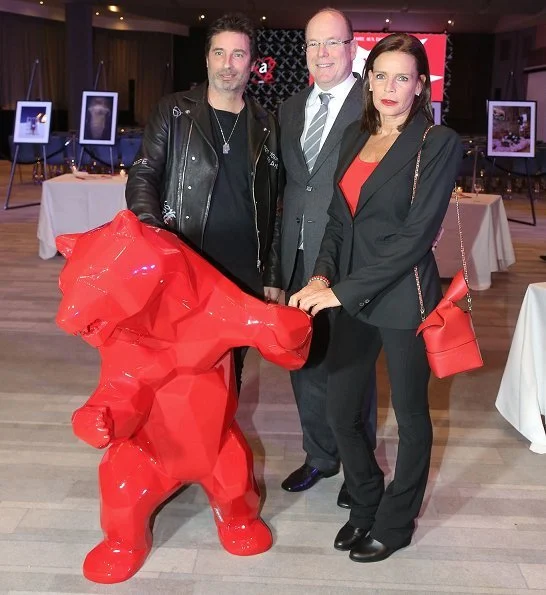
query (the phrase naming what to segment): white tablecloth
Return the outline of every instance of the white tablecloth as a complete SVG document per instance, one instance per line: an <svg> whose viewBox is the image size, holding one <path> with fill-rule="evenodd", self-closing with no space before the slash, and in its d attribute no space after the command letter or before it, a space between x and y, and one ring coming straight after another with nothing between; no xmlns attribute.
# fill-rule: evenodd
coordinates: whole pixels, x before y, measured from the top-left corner
<svg viewBox="0 0 546 595"><path fill-rule="evenodd" d="M470 289L476 290L488 289L491 285L491 273L505 270L516 261L503 201L499 195L486 195L477 197L464 197L459 200L464 245L466 254ZM451 278L462 268L455 202L452 198L443 224L445 232L434 252L441 277Z"/></svg>
<svg viewBox="0 0 546 595"><path fill-rule="evenodd" d="M546 406L546 283L535 283L528 286L521 308L496 402L497 409L517 430L531 442L530 449L535 453L546 454L546 433L540 417L545 414Z"/></svg>
<svg viewBox="0 0 546 595"><path fill-rule="evenodd" d="M67 233L78 233L85 232L112 220L119 211L127 208L125 198L126 177L98 175L90 175L83 179L76 178L71 174L66 174L43 182L42 195L38 227L39 251L40 257L44 259L51 258L56 254L55 238L59 235Z"/></svg>

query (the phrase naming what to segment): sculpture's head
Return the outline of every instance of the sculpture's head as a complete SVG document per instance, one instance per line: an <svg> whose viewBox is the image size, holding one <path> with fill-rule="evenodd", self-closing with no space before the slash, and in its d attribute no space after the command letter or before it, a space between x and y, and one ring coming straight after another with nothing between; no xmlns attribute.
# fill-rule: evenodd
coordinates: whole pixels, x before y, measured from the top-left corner
<svg viewBox="0 0 546 595"><path fill-rule="evenodd" d="M94 347L99 347L109 338L119 323L134 316L150 305L164 287L167 259L158 246L161 240L157 234L147 233L144 225L130 211L122 211L110 223L83 234L62 235L56 239L57 247L67 260L59 279L59 285L63 296L56 318L57 324L68 333L77 335Z"/></svg>

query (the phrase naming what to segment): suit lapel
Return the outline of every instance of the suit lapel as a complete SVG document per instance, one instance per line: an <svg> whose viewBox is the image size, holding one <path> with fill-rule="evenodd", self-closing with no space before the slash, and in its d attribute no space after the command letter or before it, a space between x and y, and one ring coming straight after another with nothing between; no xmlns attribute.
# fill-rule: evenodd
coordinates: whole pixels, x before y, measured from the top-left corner
<svg viewBox="0 0 546 595"><path fill-rule="evenodd" d="M359 199L355 213L355 218L368 201L387 181L393 177L412 160L415 158L422 145L424 132L428 124L426 118L420 114L417 114L409 125L400 135L376 168L362 187ZM357 155L364 143L362 143L356 148L356 152L352 159ZM363 142L367 140L368 136L367 134ZM349 166L352 160L346 164Z"/></svg>
<svg viewBox="0 0 546 595"><path fill-rule="evenodd" d="M346 127L357 118L360 116L362 104L362 80L360 76L354 84L346 98L340 111L319 153L314 165L312 174L317 172L333 150L337 147L341 140Z"/></svg>
<svg viewBox="0 0 546 595"><path fill-rule="evenodd" d="M211 144L213 143L213 136L212 127L210 119L210 114L208 106L208 83L204 83L191 90L182 93L183 97L193 103L188 115L192 118L194 122Z"/></svg>
<svg viewBox="0 0 546 595"><path fill-rule="evenodd" d="M249 154L249 161L251 162L254 156L259 155L264 139L269 131L270 126L268 121L267 114L262 108L246 95L244 97L247 113L247 123Z"/></svg>
<svg viewBox="0 0 546 595"><path fill-rule="evenodd" d="M290 145L298 164L297 169L303 173L304 177L308 177L307 173L308 171L301 145L301 137L303 133L305 122L305 110L307 100L313 88L312 85L303 92L297 95L295 99L290 119L290 121L281 123L285 127L289 127L292 132L290 136Z"/></svg>
<svg viewBox="0 0 546 595"><path fill-rule="evenodd" d="M355 123L355 125L351 127L351 134L344 141L345 150L340 152L336 177L334 181L338 185L343 176L366 142L369 137L369 133L360 131L360 126Z"/></svg>

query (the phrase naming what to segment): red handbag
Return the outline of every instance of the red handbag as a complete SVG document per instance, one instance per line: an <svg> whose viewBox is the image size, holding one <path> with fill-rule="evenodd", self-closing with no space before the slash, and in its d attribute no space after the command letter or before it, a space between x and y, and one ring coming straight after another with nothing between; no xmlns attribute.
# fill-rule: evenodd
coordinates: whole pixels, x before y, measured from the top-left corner
<svg viewBox="0 0 546 595"><path fill-rule="evenodd" d="M441 378L482 367L483 362L477 341L471 317L472 304L468 286L468 279L460 216L458 197L456 193L456 207L461 253L463 268L454 277L445 295L432 312L426 317L417 265L414 270L419 300L422 322L418 328L416 334L422 334L430 367L436 377ZM411 203L415 198L421 154L420 150L417 158ZM455 303L463 298L466 293L468 310L464 311ZM431 126L425 131L424 140Z"/></svg>
<svg viewBox="0 0 546 595"><path fill-rule="evenodd" d="M463 298L468 292L468 287L461 269L455 276L446 293L434 310L425 318L417 330L417 334L422 333L430 367L436 377L443 378L461 372L472 370L483 366L483 362L477 341L472 321L471 312L460 309L455 302Z"/></svg>

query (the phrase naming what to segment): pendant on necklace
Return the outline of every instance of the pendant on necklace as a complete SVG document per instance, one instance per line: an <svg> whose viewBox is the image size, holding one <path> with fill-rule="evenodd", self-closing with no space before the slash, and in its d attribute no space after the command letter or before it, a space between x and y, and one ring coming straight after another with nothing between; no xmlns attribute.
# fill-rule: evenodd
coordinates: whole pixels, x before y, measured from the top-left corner
<svg viewBox="0 0 546 595"><path fill-rule="evenodd" d="M230 150L230 146L228 142L225 142L223 145L223 154L228 154Z"/></svg>

